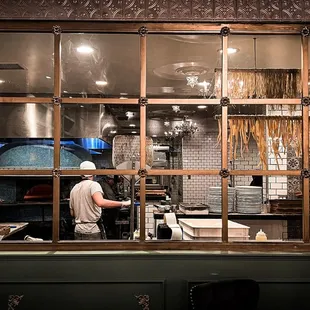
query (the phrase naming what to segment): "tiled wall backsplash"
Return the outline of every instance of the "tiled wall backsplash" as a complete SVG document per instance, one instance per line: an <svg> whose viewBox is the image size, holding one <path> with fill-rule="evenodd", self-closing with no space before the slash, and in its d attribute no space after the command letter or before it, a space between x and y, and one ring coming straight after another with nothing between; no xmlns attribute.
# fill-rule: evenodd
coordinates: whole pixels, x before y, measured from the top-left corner
<svg viewBox="0 0 310 310"><path fill-rule="evenodd" d="M197 134L190 138L183 139L183 169L221 169L221 151L220 146L217 141L218 132L214 131L215 132L205 132ZM198 175L189 177L184 175L183 179L183 202L201 202L205 203L207 200L208 188L212 186L221 186L221 180L220 176L207 176ZM238 155L238 159L234 161L234 169L249 170L253 170L258 169L259 158L255 140L250 140L249 147L249 152L245 152L242 159ZM231 184L235 186L242 185L249 185L253 177L237 176ZM232 169L232 165L229 163L229 169Z"/></svg>

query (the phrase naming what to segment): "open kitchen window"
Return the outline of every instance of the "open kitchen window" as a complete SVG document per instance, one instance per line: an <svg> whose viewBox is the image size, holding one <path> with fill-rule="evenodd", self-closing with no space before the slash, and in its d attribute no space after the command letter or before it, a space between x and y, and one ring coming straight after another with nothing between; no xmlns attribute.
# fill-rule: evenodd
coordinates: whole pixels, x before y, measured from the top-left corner
<svg viewBox="0 0 310 310"><path fill-rule="evenodd" d="M159 29L152 24L140 25L136 30L119 24L113 31L100 24L91 34L77 28L68 32L56 26L47 33L1 33L2 45L0 53L7 63L0 65L0 107L1 111L0 134L0 198L2 239L0 249L109 249L155 249L159 250L188 249L231 249L254 250L279 249L291 250L309 246L309 134L309 120L308 69L302 66L308 63L308 39L300 34L301 28L287 26L285 34L279 34L275 25L262 35L258 27L248 31L247 25L228 28L201 24L199 33L190 30L186 24ZM97 241L74 241L74 222L69 209L70 190L80 181L82 161L92 161L97 169L92 173L103 188L108 183L111 196L104 190L106 197L112 200L124 201L132 199L128 209L101 213L108 239ZM23 228L16 230L18 223L25 223Z"/></svg>

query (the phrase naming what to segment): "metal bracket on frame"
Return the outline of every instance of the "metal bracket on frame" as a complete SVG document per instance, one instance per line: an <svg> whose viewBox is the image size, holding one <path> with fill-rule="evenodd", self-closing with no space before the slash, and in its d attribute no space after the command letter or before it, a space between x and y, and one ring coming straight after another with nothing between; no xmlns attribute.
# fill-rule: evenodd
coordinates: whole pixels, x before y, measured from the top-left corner
<svg viewBox="0 0 310 310"><path fill-rule="evenodd" d="M53 33L56 35L60 35L62 31L60 26L58 25L54 25L53 28Z"/></svg>
<svg viewBox="0 0 310 310"><path fill-rule="evenodd" d="M308 169L302 169L301 172L301 177L304 178L310 178L310 170Z"/></svg>
<svg viewBox="0 0 310 310"><path fill-rule="evenodd" d="M145 37L147 35L148 31L148 29L144 26L143 26L139 28L138 32L141 37Z"/></svg>
<svg viewBox="0 0 310 310"><path fill-rule="evenodd" d="M228 106L230 103L230 99L227 97L222 97L220 100L220 104L223 108L223 106Z"/></svg>
<svg viewBox="0 0 310 310"><path fill-rule="evenodd" d="M304 27L303 27L301 31L301 35L304 37L308 37L310 34L310 29L306 26Z"/></svg>
<svg viewBox="0 0 310 310"><path fill-rule="evenodd" d="M147 170L145 169L139 169L138 171L138 175L142 178L146 177L148 174Z"/></svg>
<svg viewBox="0 0 310 310"><path fill-rule="evenodd" d="M303 97L302 96L301 101L302 106L309 106L310 104L310 97L306 96L307 97Z"/></svg>
<svg viewBox="0 0 310 310"><path fill-rule="evenodd" d="M62 101L63 100L59 97L55 96L54 95L52 101L54 105L59 106L61 105Z"/></svg>
<svg viewBox="0 0 310 310"><path fill-rule="evenodd" d="M219 173L219 175L223 178L228 178L230 174L229 170L227 169L221 169Z"/></svg>
<svg viewBox="0 0 310 310"><path fill-rule="evenodd" d="M225 26L221 28L220 32L221 36L224 36L225 37L229 35L230 33L230 28L226 26Z"/></svg>
<svg viewBox="0 0 310 310"><path fill-rule="evenodd" d="M60 169L56 169L58 168L54 169L53 168L52 175L53 173L53 177L58 178L59 178L61 173Z"/></svg>
<svg viewBox="0 0 310 310"><path fill-rule="evenodd" d="M147 106L148 104L148 98L144 97L140 97L138 103L139 101L139 105L142 106Z"/></svg>

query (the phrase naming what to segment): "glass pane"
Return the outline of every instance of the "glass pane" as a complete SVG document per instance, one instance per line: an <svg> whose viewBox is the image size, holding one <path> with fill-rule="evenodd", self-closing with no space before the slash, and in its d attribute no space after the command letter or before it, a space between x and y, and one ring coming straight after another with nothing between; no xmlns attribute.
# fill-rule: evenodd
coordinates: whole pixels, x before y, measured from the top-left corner
<svg viewBox="0 0 310 310"><path fill-rule="evenodd" d="M14 240L37 242L48 241L52 241L52 230L53 182L52 177L46 176L35 177L33 176L0 176L0 202L1 206L0 210L1 226L5 226L5 235L0 242L11 242Z"/></svg>
<svg viewBox="0 0 310 310"><path fill-rule="evenodd" d="M172 238L172 232L169 225L174 223L169 221L175 219L183 230L180 240L200 240L200 237L193 228L196 225L206 226L207 230L211 221L207 220L217 220L218 224L221 225L221 213L210 213L212 207L221 208L221 197L210 202L210 192L214 190L221 190L221 180L220 176L200 175L184 176L171 175L167 176L147 176L146 195L146 236L159 239L166 239L168 240ZM221 241L221 234L210 236L207 241ZM177 228L175 237L179 238L179 233ZM164 223L165 216L168 224L168 228Z"/></svg>
<svg viewBox="0 0 310 310"><path fill-rule="evenodd" d="M295 158L301 159L301 155L302 147L301 143L302 139L302 125L300 105L238 105L234 107L229 107L229 117L228 122L229 133L228 138L229 166L231 170L259 170L263 169L274 170L282 170L301 169L299 163Z"/></svg>
<svg viewBox="0 0 310 310"><path fill-rule="evenodd" d="M140 82L140 72L139 35L121 34L62 34L62 77L63 81L62 91L64 96L85 98L90 97L126 97L139 96Z"/></svg>
<svg viewBox="0 0 310 310"><path fill-rule="evenodd" d="M84 182L80 176L69 176L61 178L61 195L60 208L61 212L60 219L60 239L65 240L81 240L81 233L85 234L89 233L96 234L100 231L97 221L99 218L103 221L99 225L103 225L105 234L105 239L110 240L128 240L133 232L137 229L137 223L138 219L137 214L139 203L134 203L134 211L132 217L131 207L120 208L120 202L126 201L130 199L135 200L134 192L131 191L131 176L113 175L96 175L93 180L96 182L96 188L103 192L103 198L106 199L107 207L99 208L93 205L94 201L88 192L83 192L83 187L77 190L72 188L80 185ZM87 212L78 212L79 208L79 203L82 198ZM76 193L71 196L73 204L74 215L70 214L70 193ZM110 204L111 199L114 202L119 202L116 206ZM102 240L101 234L98 239L88 239L91 240ZM132 190L138 191L139 187L138 185ZM139 179L134 176L134 181ZM85 201L89 201L89 203L85 204ZM86 223L80 223L81 221Z"/></svg>
<svg viewBox="0 0 310 310"><path fill-rule="evenodd" d="M300 177L283 175L281 176L254 176L250 184L248 176L239 176L234 188L235 190L235 206L234 213L229 214L229 220L238 224L245 225L245 227L239 226L234 227L232 222L229 237L229 241L244 241L248 240L255 241L298 241L302 239L302 189Z"/></svg>
<svg viewBox="0 0 310 310"><path fill-rule="evenodd" d="M221 68L221 59L220 55L221 43L221 37L217 35L151 35L147 36L147 97L157 97L166 98L170 97L185 98L214 98L216 93L221 91L221 81L216 79L216 71Z"/></svg>
<svg viewBox="0 0 310 310"><path fill-rule="evenodd" d="M0 168L25 169L44 169L53 167L53 129L53 106L45 104L28 104L1 104L0 128Z"/></svg>
<svg viewBox="0 0 310 310"><path fill-rule="evenodd" d="M0 51L1 58L0 91L1 96L38 96L43 97L52 96L53 92L53 34L25 33L0 33L1 44Z"/></svg>
<svg viewBox="0 0 310 310"><path fill-rule="evenodd" d="M95 162L98 169L108 168L125 169L132 169L132 165L129 161L136 163L136 169L138 169L140 157L140 140L139 136L140 128L140 114L138 105L90 105L68 104L62 106L62 136L61 165L65 168L78 168L81 162L87 160Z"/></svg>
<svg viewBox="0 0 310 310"><path fill-rule="evenodd" d="M301 62L301 41L299 35L231 35L229 38L228 63L229 67L228 82L228 96L231 98L301 98L301 78L300 74Z"/></svg>
<svg viewBox="0 0 310 310"><path fill-rule="evenodd" d="M220 169L221 161L220 150L220 141L218 144L218 123L214 118L214 114L220 114L221 110L219 106L207 105L209 106L199 105L148 105L147 110L147 136L152 137L154 148L154 160L152 169Z"/></svg>

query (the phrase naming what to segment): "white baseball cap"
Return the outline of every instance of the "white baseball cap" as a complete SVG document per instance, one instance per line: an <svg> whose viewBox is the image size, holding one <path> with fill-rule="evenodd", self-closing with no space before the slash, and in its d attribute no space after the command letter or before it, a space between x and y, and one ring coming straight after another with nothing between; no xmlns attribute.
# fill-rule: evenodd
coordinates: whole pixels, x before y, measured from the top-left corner
<svg viewBox="0 0 310 310"><path fill-rule="evenodd" d="M95 164L93 162L89 161L85 161L80 164L80 169L88 170L92 170L94 169L95 171L96 167ZM89 177L93 175L84 175L85 177Z"/></svg>

